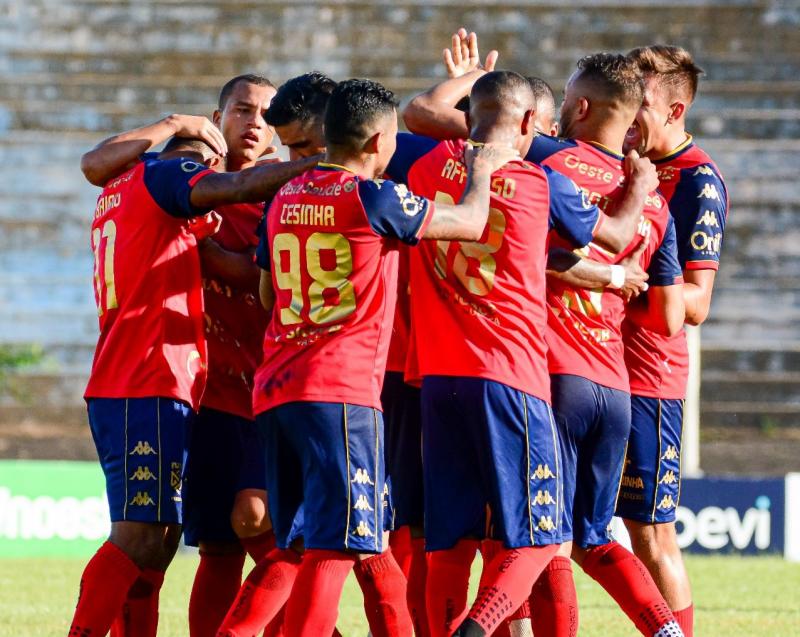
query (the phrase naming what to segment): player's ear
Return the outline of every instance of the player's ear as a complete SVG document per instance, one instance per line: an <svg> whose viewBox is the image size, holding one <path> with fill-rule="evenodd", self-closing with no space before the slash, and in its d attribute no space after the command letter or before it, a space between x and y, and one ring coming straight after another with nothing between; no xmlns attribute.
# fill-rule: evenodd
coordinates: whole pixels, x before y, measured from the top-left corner
<svg viewBox="0 0 800 637"><path fill-rule="evenodd" d="M218 128L220 127L222 112L220 109L215 109L212 116L212 120L215 126Z"/></svg>
<svg viewBox="0 0 800 637"><path fill-rule="evenodd" d="M683 103L678 101L670 104L670 121L676 121L680 119L686 110L686 105Z"/></svg>
<svg viewBox="0 0 800 637"><path fill-rule="evenodd" d="M205 159L205 164L209 169L216 170L221 169L223 165L223 159L219 154L214 154Z"/></svg>
<svg viewBox="0 0 800 637"><path fill-rule="evenodd" d="M585 97L580 97L577 101L578 108L576 114L576 118L574 119L581 120L585 119L588 117L590 109L590 101Z"/></svg>
<svg viewBox="0 0 800 637"><path fill-rule="evenodd" d="M534 123L536 114L534 109L530 109L525 112L521 121L520 132L522 136L526 136L530 133L536 129Z"/></svg>
<svg viewBox="0 0 800 637"><path fill-rule="evenodd" d="M550 136L555 137L557 137L559 133L559 124L557 121L553 121L551 124L549 131Z"/></svg>
<svg viewBox="0 0 800 637"><path fill-rule="evenodd" d="M378 153L382 143L384 142L384 134L382 131L378 131L368 138L362 147L362 151L366 154L376 154Z"/></svg>

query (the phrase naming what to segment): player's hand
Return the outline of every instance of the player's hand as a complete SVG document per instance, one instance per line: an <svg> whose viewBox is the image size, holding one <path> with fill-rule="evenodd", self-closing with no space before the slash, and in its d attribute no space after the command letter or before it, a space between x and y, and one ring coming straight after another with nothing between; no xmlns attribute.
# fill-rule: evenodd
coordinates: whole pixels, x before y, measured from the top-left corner
<svg viewBox="0 0 800 637"><path fill-rule="evenodd" d="M655 167L649 159L645 157L640 157L637 151L632 150L625 156L624 163L624 169L626 176L630 181L631 185L635 184L638 187L642 187L647 193L656 190L659 185L658 175Z"/></svg>
<svg viewBox="0 0 800 637"><path fill-rule="evenodd" d="M618 291L621 296L627 301L637 298L640 294L647 291L648 287L647 281L649 277L648 273L642 269L640 259L647 245L647 240L642 240L638 246L626 257L618 264L625 269L625 283Z"/></svg>
<svg viewBox="0 0 800 637"><path fill-rule="evenodd" d="M519 158L519 152L511 146L488 143L476 148L468 144L465 150L464 158L467 168L474 172L485 172L492 173L499 169L508 162Z"/></svg>
<svg viewBox="0 0 800 637"><path fill-rule="evenodd" d="M194 235L198 243L217 233L222 225L222 217L216 211L212 211L204 215L189 219L187 227L188 232Z"/></svg>
<svg viewBox="0 0 800 637"><path fill-rule="evenodd" d="M228 148L222 133L208 118L201 116L196 116L180 114L173 114L168 118L176 136L202 140L208 144L216 153L222 157L226 156Z"/></svg>
<svg viewBox="0 0 800 637"><path fill-rule="evenodd" d="M443 50L444 63L449 78L457 78L467 73L480 69L489 72L493 71L499 54L495 49L487 54L485 62L481 64L479 55L477 35L473 32L468 33L462 26L451 38L451 48Z"/></svg>

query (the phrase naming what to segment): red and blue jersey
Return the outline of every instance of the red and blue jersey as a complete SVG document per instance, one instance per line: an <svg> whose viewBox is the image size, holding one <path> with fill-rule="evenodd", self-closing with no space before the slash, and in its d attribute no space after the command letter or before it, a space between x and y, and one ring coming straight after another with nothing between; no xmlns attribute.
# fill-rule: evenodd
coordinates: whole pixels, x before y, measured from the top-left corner
<svg viewBox="0 0 800 637"><path fill-rule="evenodd" d="M208 350L208 363L207 386L201 402L202 406L253 420L252 399L254 373L262 359L262 342L268 319L255 290L238 288L221 279L204 274L202 282L205 308L205 327ZM221 226L213 238L221 247L232 252L245 252L257 247L259 225L264 215L264 204L235 204L215 208L222 218Z"/></svg>
<svg viewBox="0 0 800 637"><path fill-rule="evenodd" d="M603 287L592 290L573 286L552 277L547 287L548 330L547 335L549 369L551 374L567 374L579 376L613 389L629 392L629 381L624 359L622 327L625 311L624 300L614 291ZM614 207L624 194L625 180L622 156L598 144L574 140L562 140L540 135L534 139L528 158L570 177L582 190L587 199L605 212L613 214ZM677 259L675 229L664 197L655 192L649 194L633 241L618 255L592 242L578 251L580 255L602 263L613 264L624 258L644 241L648 244L641 256L641 266L650 274L649 284L657 286L673 285L681 282L681 272ZM551 246L568 247L559 237L553 236Z"/></svg>
<svg viewBox="0 0 800 637"><path fill-rule="evenodd" d="M411 307L409 258L409 248L404 245L400 247L397 290L398 295L387 362L386 370L401 373L405 371L407 358L409 354L411 319Z"/></svg>
<svg viewBox="0 0 800 637"><path fill-rule="evenodd" d="M406 186L388 181L363 179L338 165L322 164L283 185L270 206L256 257L261 268L270 270L276 300L263 342L264 359L256 374L253 404L256 415L284 403L299 401L346 403L381 409L380 397L397 297L398 248L400 243L417 244L433 213L434 204L410 193Z"/></svg>
<svg viewBox="0 0 800 637"><path fill-rule="evenodd" d="M728 193L719 171L708 155L693 143L692 137L688 137L687 141L666 156L653 161L659 174L660 190L667 200L676 229L678 258L683 271L710 269L718 270L723 235L728 213ZM626 362L630 376L631 392L637 395L666 399L685 399L689 363L686 339L683 330L671 338L627 323L624 328Z"/></svg>
<svg viewBox="0 0 800 637"><path fill-rule="evenodd" d="M107 184L98 199L92 224L91 244L94 254L94 277L100 332L89 382L85 392L85 398L134 398L156 396L184 401L196 410L205 387L207 358L204 332L200 266L195 236L187 231L186 218L203 214L208 210L197 210L190 202L191 189L201 179L212 172L203 165L187 159L160 160L149 158Z"/></svg>
<svg viewBox="0 0 800 637"><path fill-rule="evenodd" d="M479 242L427 241L411 252L412 321L419 374L482 378L504 384L549 402L550 396L545 344L546 312L544 297L548 233L552 228L572 246L585 246L591 239L599 219L598 209L585 201L569 178L521 160L510 162L492 175L489 219ZM450 205L461 200L467 184L463 156L467 141L454 140L438 143L422 136L398 135L398 149L387 171L393 178L407 182L412 191Z"/></svg>

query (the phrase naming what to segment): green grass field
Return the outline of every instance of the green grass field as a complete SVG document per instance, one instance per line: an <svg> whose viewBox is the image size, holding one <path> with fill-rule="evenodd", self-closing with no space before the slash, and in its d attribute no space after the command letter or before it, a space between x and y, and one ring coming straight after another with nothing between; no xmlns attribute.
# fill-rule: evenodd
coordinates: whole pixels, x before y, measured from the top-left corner
<svg viewBox="0 0 800 637"><path fill-rule="evenodd" d="M800 565L787 563L778 558L690 557L687 564L696 590L696 637L750 636L793 637L800 635ZM64 637L74 606L78 582L84 563L82 559L27 558L0 560L0 637ZM595 583L579 572L577 584L581 608L581 637L635 637L636 633L622 613ZM189 554L180 554L167 575L161 598L161 618L159 635L163 637L186 637L188 633L186 618L189 593L197 558ZM367 631L362 612L360 592L352 576L348 581L340 608L339 627L344 636L365 636Z"/></svg>

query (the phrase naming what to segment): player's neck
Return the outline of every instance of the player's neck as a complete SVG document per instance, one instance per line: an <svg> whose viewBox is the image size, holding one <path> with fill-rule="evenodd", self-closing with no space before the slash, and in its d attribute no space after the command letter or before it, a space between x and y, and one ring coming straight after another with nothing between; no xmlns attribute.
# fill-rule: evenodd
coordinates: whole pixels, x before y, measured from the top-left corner
<svg viewBox="0 0 800 637"><path fill-rule="evenodd" d="M672 130L668 131L659 142L651 149L647 152L647 157L651 159L656 159L667 156L684 144L690 138L683 126L677 126Z"/></svg>
<svg viewBox="0 0 800 637"><path fill-rule="evenodd" d="M370 162L362 156L356 157L328 151L324 159L321 163L332 165L346 170L366 179L373 179L375 176Z"/></svg>
<svg viewBox="0 0 800 637"><path fill-rule="evenodd" d="M244 159L228 158L226 162L225 168L226 172L237 172L245 169L254 167L257 163L256 160L248 160Z"/></svg>

